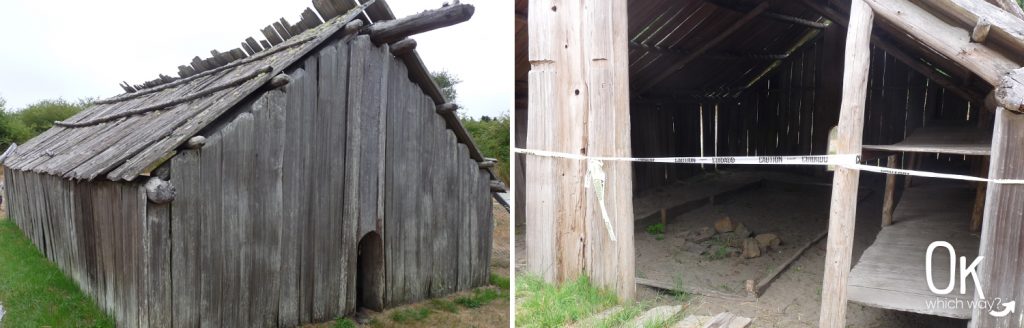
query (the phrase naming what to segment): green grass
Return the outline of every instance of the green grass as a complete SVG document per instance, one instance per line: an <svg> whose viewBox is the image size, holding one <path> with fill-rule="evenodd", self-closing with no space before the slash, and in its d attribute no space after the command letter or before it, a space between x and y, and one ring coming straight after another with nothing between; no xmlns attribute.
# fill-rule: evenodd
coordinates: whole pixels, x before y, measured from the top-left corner
<svg viewBox="0 0 1024 328"><path fill-rule="evenodd" d="M356 328L357 326L355 322L350 319L346 318L342 318L336 320L333 325L334 328Z"/></svg>
<svg viewBox="0 0 1024 328"><path fill-rule="evenodd" d="M442 299L431 299L429 306L435 310L447 312L452 313L456 313L459 309L457 305L454 302Z"/></svg>
<svg viewBox="0 0 1024 328"><path fill-rule="evenodd" d="M664 234L665 230L665 225L661 223L657 223L659 224L654 224L646 226L646 230L648 234L655 235Z"/></svg>
<svg viewBox="0 0 1024 328"><path fill-rule="evenodd" d="M473 290L472 295L460 297L456 298L454 302L467 308L477 308L485 305L496 299L500 298L503 293L493 288L480 288Z"/></svg>
<svg viewBox="0 0 1024 328"><path fill-rule="evenodd" d="M113 327L114 323L111 317L103 313L101 309L79 290L77 286L54 265L42 256L11 220L0 220L0 300L5 312L1 326L8 328L15 327Z"/></svg>
<svg viewBox="0 0 1024 328"><path fill-rule="evenodd" d="M516 315L516 325L520 327L547 327L562 326L568 323L574 322L617 304L618 300L614 293L594 286L587 277L581 277L573 281L568 281L558 286L551 285L536 276L524 275L518 277L516 283L517 308Z"/></svg>
<svg viewBox="0 0 1024 328"><path fill-rule="evenodd" d="M646 307L638 302L625 307L601 321L595 324L594 328L609 328L622 327L641 314L645 311Z"/></svg>
<svg viewBox="0 0 1024 328"><path fill-rule="evenodd" d="M500 288L501 289L507 291L510 289L510 281L509 277L505 277L497 274L491 273L490 276L490 281L489 279L490 284Z"/></svg>
<svg viewBox="0 0 1024 328"><path fill-rule="evenodd" d="M393 311L390 316L392 320L398 323L406 323L418 321L425 319L430 315L431 311L426 308L409 308L405 309L401 309Z"/></svg>

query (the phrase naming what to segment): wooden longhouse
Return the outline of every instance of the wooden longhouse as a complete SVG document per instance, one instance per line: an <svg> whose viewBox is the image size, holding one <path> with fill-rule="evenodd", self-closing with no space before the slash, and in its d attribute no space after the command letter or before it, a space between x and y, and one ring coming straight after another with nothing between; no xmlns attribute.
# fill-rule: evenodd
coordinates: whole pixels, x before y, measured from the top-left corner
<svg viewBox="0 0 1024 328"><path fill-rule="evenodd" d="M228 327L290 326L333 319L363 308L380 309L485 285L488 279L492 226L490 191L501 188L490 169L494 164L481 155L414 50L415 42L405 36L462 22L473 16L473 6L459 3L396 20L385 1L315 0L294 25L282 19L263 29L264 40L246 39L241 47L182 65L178 79L164 76L141 85L122 84L127 93L105 99L22 145L3 163L11 217L46 257L55 263L123 327L219 326Z"/></svg>
<svg viewBox="0 0 1024 328"><path fill-rule="evenodd" d="M586 4L516 0L516 147L597 156L630 156L634 157L826 155L831 129L838 127L835 149L838 154L860 154L865 164L1009 179L1023 179L1024 104L1024 15L1012 0L726 0L646 1L606 0ZM1024 232L1024 185L940 181L890 175L886 177L881 231L856 264L852 262L852 249L858 185L877 175L839 167L833 174L822 167L781 169L812 175L834 175L820 319L821 327L843 327L848 301L881 308L966 319L975 327L1020 326L1024 320L1019 314L996 318L979 309L939 310L927 308L924 299L978 300L980 293L937 295L929 291L924 279L925 250L931 241L946 240L955 245L959 256L985 256L978 272L985 298L1024 301L1021 236ZM517 154L517 223L526 222L528 270L556 282L584 273L628 299L634 296L633 196L704 172L698 165L605 162L608 185L604 195L618 240L609 240L593 190L583 186L588 169L583 161ZM948 268L935 274L938 282L950 277ZM942 251L934 263L947 263Z"/></svg>

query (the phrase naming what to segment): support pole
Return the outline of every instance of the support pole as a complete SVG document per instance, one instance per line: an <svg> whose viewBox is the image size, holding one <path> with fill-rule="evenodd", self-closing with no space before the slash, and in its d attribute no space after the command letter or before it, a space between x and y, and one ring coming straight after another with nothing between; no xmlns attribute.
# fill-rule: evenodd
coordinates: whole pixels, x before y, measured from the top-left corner
<svg viewBox="0 0 1024 328"><path fill-rule="evenodd" d="M609 0L552 2L531 0L529 7L529 56L531 64L529 75L529 97L530 119L528 123L527 148L596 156L631 156L629 107L627 11L626 0ZM635 293L632 194L631 163L604 162L602 169L606 177L604 200L616 241L610 239L594 187L585 188L588 165L587 161L527 156L525 211L527 224L527 270L553 282L563 282L585 274L597 285L615 291L622 300L633 300Z"/></svg>
<svg viewBox="0 0 1024 328"><path fill-rule="evenodd" d="M845 318L847 303L847 284L851 263L855 219L856 212L859 171L841 167L835 169L832 195L823 284L819 327L845 327ZM838 128L837 150L839 154L861 154L862 142L864 115L870 59L870 41L873 16L872 10L861 0L852 0L846 43L846 55L844 64L843 91Z"/></svg>
<svg viewBox="0 0 1024 328"><path fill-rule="evenodd" d="M896 175L892 174L886 174L886 181L883 203L882 224L883 227L892 225L895 203L894 195L895 193ZM893 155L889 155L887 159L887 167L891 169L896 169L896 161L897 155Z"/></svg>

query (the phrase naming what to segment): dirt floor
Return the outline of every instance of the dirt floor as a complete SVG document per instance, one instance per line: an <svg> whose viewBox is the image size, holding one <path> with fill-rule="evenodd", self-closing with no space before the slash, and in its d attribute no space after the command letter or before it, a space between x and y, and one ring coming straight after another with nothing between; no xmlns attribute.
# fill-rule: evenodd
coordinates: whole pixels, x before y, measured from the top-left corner
<svg viewBox="0 0 1024 328"><path fill-rule="evenodd" d="M781 173L765 173L766 183L761 187L737 193L727 200L698 208L669 220L662 238L646 232L647 222L636 227L637 276L671 284L682 284L740 296L745 295L745 279L757 280L781 263L827 227L830 194L829 181ZM686 314L713 315L727 311L755 319L750 327L817 327L818 322L826 243L824 239L815 244L778 276L762 296L752 301L743 301L706 296L695 296L685 308ZM686 231L713 225L714 221L726 215L750 228L755 233L769 232L778 234L784 242L780 248L764 256L752 259L729 257L717 259L685 251L681 245ZM872 308L850 303L847 312L847 327L959 327L967 325L965 321ZM860 198L855 236L854 263L878 233L880 225L882 179L880 175L862 174ZM638 301L662 305L672 304L675 300L656 289L638 285ZM517 270L525 267L525 236L516 235Z"/></svg>
<svg viewBox="0 0 1024 328"><path fill-rule="evenodd" d="M447 297L435 300L427 300L419 303L402 306L386 310L380 313L373 313L364 326L371 327L407 327L411 328L420 327L509 327L510 317L510 305L509 292L506 288L503 295L482 306L475 308L468 308L454 303L458 298L474 295L474 291L461 292ZM491 273L504 277L509 277L510 267L510 224L509 213L497 203L493 203L493 210L495 225L492 250ZM330 322L316 325L309 325L306 327L335 327L335 323ZM488 286L483 288L496 289L497 287Z"/></svg>

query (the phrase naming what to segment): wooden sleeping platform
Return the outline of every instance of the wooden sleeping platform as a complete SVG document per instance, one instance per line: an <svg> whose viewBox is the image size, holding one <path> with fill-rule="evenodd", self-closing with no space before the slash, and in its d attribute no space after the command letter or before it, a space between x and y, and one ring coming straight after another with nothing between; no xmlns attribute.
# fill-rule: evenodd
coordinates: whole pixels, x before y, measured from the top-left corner
<svg viewBox="0 0 1024 328"><path fill-rule="evenodd" d="M891 145L863 145L863 149L867 151L898 152L927 153L935 153L989 156L991 146L991 131L985 131L977 128L967 127L937 126L920 127L902 141Z"/></svg>
<svg viewBox="0 0 1024 328"><path fill-rule="evenodd" d="M971 319L970 309L965 306L951 308L927 305L938 300L955 300L972 301L974 293L973 283L968 280L967 294L959 294L959 276L954 291L948 295L937 295L931 292L926 281L925 258L927 247L934 241L946 241L953 245L957 257L964 256L971 260L977 256L980 239L970 233L968 227L974 193L970 188L943 182L925 181L921 185L907 189L895 211L893 224L882 228L873 244L866 249L850 273L848 283L848 297L850 301L873 307L963 319ZM933 280L938 288L945 288L950 278L949 255L945 248L939 248L933 254Z"/></svg>

